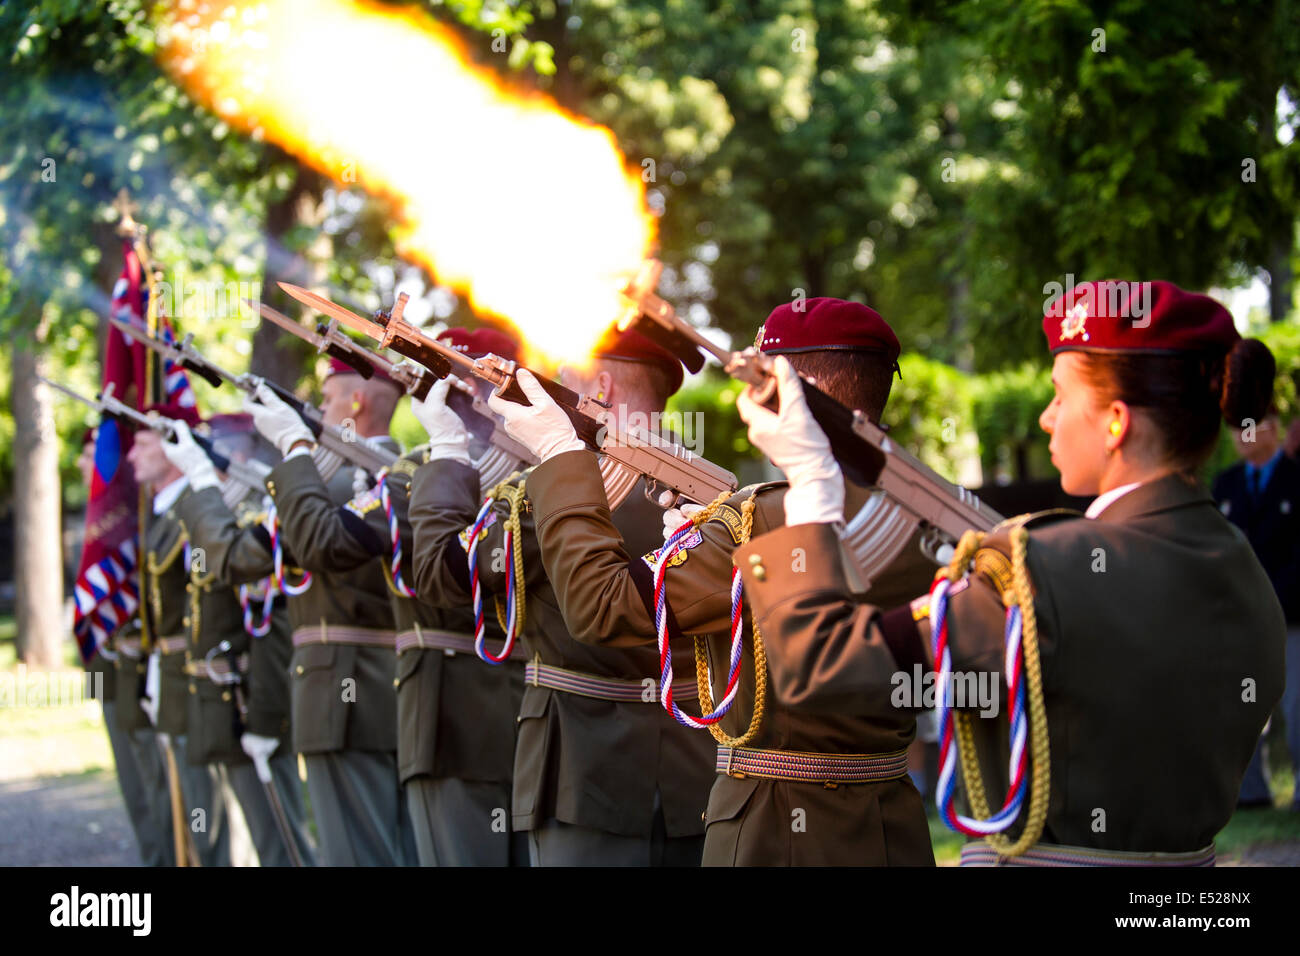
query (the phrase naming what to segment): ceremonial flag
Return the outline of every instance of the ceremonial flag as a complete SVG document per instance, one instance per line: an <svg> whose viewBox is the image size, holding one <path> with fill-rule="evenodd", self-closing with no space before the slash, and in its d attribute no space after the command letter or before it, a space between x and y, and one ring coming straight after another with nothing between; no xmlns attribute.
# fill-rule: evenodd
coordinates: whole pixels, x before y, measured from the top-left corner
<svg viewBox="0 0 1300 956"><path fill-rule="evenodd" d="M87 508L84 544L74 590L75 604L74 631L83 660L89 662L114 632L131 618L140 603L136 572L138 549L138 490L126 458L132 441L131 432L107 417L98 426L94 452L94 466ZM103 365L102 389L112 385L115 397L140 409L146 401L146 348L117 330L109 328ZM124 241L124 268L111 294L110 313L113 317L144 328L148 305L142 264L130 242ZM186 371L169 361L164 363L162 382L166 401L190 407L196 403ZM175 340L169 322L159 314L159 334L168 341Z"/></svg>

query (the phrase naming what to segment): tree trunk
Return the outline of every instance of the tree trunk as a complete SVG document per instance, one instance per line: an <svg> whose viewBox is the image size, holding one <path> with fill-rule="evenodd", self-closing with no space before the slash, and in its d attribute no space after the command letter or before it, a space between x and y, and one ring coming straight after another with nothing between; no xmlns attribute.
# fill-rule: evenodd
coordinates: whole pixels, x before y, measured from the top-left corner
<svg viewBox="0 0 1300 956"><path fill-rule="evenodd" d="M1292 306L1294 276L1291 260L1291 228L1289 224L1283 233L1273 242L1267 266L1269 277L1269 317L1271 322L1280 322L1287 318Z"/></svg>
<svg viewBox="0 0 1300 956"><path fill-rule="evenodd" d="M33 344L28 335L16 334L12 338L12 383L11 406L14 422L14 492L16 623L18 657L31 668L49 669L62 666L63 623L62 614L63 581L60 488L57 439L48 388L35 378L47 369L43 353L45 329L43 320Z"/></svg>
<svg viewBox="0 0 1300 956"><path fill-rule="evenodd" d="M328 260L333 251L328 238L322 231L316 240L324 248L312 248L310 258L288 249L284 242L295 226L305 225L317 230L323 218L319 194L322 183L316 174L300 165L293 187L282 199L268 204L265 225L265 236L267 251L261 299L288 316L298 318L303 310L302 306L277 287L276 281L284 281L310 288L318 284L326 275L320 263ZM292 390L304 375L304 358L310 351L302 342L268 322L260 322L253 337L250 371Z"/></svg>

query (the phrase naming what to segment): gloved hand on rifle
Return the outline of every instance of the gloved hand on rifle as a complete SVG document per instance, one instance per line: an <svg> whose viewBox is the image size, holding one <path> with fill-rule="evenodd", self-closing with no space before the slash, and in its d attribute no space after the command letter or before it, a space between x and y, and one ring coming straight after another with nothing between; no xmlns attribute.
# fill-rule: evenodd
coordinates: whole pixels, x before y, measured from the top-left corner
<svg viewBox="0 0 1300 956"><path fill-rule="evenodd" d="M447 396L452 383L449 377L441 380L432 386L424 401L412 397L412 411L429 436L428 460L451 460L467 466L472 466L469 450L469 433L461 418L447 406Z"/></svg>
<svg viewBox="0 0 1300 956"><path fill-rule="evenodd" d="M175 442L164 440L160 444L166 457L176 468L184 473L192 490L197 492L209 487L219 487L219 479L215 468L207 454L194 440L187 423L177 419L174 423Z"/></svg>
<svg viewBox="0 0 1300 956"><path fill-rule="evenodd" d="M678 507L670 507L663 513L663 537L665 542L669 540L676 531L680 529L682 525L689 523L695 514L703 510L703 505L685 502Z"/></svg>
<svg viewBox="0 0 1300 956"><path fill-rule="evenodd" d="M515 375L520 387L531 404L527 406L499 398L495 394L489 397L488 404L493 411L502 417L507 434L530 450L541 463L567 451L584 450L586 445L578 436L567 414L547 393L528 369L520 369Z"/></svg>
<svg viewBox="0 0 1300 956"><path fill-rule="evenodd" d="M313 434L295 410L276 395L274 391L264 383L259 384L254 395L246 396L243 409L251 415L256 429L278 449L282 456L287 456L295 444L303 443L308 450L314 442Z"/></svg>
<svg viewBox="0 0 1300 956"><path fill-rule="evenodd" d="M810 412L799 377L784 356L778 356L774 364L780 412L773 413L753 399L747 389L737 398L737 407L741 417L747 424L749 441L761 450L785 473L790 485L784 500L786 525L843 522L845 495L842 472L831 451L828 439Z"/></svg>

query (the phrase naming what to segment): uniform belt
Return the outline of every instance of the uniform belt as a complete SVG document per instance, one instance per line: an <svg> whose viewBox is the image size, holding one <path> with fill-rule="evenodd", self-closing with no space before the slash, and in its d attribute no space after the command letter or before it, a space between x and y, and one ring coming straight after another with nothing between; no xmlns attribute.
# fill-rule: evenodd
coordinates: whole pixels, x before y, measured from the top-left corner
<svg viewBox="0 0 1300 956"><path fill-rule="evenodd" d="M395 633L390 630L372 629L338 625L312 625L296 628L292 634L292 643L295 648L309 645L324 644L333 644L387 648L391 650L395 647Z"/></svg>
<svg viewBox="0 0 1300 956"><path fill-rule="evenodd" d="M1160 852L1130 852L1058 845L1040 842L1033 845L1024 854L1014 857L1001 857L986 841L980 841L963 845L960 856L960 866L1027 866L1050 867L1101 866L1124 867L1214 867L1216 856L1214 843L1196 851L1174 853Z"/></svg>
<svg viewBox="0 0 1300 956"><path fill-rule="evenodd" d="M905 776L907 769L907 750L902 750L881 754L832 754L771 750L741 749L719 747L716 762L716 772L738 777L756 777L794 780L815 783L860 783L892 780Z"/></svg>
<svg viewBox="0 0 1300 956"><path fill-rule="evenodd" d="M396 649L398 654L414 649L439 649L451 655L458 653L475 655L475 639L469 635L434 629L418 627L414 630L399 632L396 637ZM527 661L527 654L517 642L508 659L512 661ZM485 648L494 656L498 656L503 648L503 642L485 642Z"/></svg>
<svg viewBox="0 0 1300 956"><path fill-rule="evenodd" d="M227 656L219 656L207 660L201 659L187 661L184 669L185 675L211 679L215 683L229 683L232 673ZM239 654L236 660L239 674L246 674L249 669L250 660L248 652Z"/></svg>
<svg viewBox="0 0 1300 956"><path fill-rule="evenodd" d="M114 642L116 649L118 653L132 659L139 659L142 655L142 639L139 637L130 637L126 638L116 638Z"/></svg>
<svg viewBox="0 0 1300 956"><path fill-rule="evenodd" d="M185 651L187 647L187 638L183 636L155 638L154 645L161 655L168 656Z"/></svg>
<svg viewBox="0 0 1300 956"><path fill-rule="evenodd" d="M658 682L648 677L649 682L602 677L573 671L533 661L525 664L525 683L588 697L619 702L640 703L658 703ZM673 695L676 700L698 700L698 686L695 680L684 680L673 682Z"/></svg>

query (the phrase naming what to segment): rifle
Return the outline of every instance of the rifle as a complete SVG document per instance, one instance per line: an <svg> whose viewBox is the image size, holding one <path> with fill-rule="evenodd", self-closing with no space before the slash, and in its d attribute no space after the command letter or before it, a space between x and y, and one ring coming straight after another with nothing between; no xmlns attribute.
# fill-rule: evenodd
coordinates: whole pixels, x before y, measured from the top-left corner
<svg viewBox="0 0 1300 956"><path fill-rule="evenodd" d="M637 428L622 429L601 420L600 416L610 405L577 393L550 378L534 373L539 384L565 412L582 442L602 455L600 466L610 508L617 507L643 477L647 480L646 496L663 507L659 489L671 491L672 497L705 504L738 487L735 475L682 447ZM523 405L530 404L516 378L518 364L492 354L474 360L434 339L401 317L408 297L401 293L390 312L377 312L372 322L318 295L284 282L278 285L297 300L413 360L441 378L453 373L476 377L492 384L498 397Z"/></svg>
<svg viewBox="0 0 1300 956"><path fill-rule="evenodd" d="M394 363L379 353L363 347L338 329L338 319L318 323L314 332L264 303L254 303L245 299L248 308L256 308L263 318L312 345L319 353L330 355L346 363L366 379L372 378L376 368L391 378L415 399L424 400L438 378L420 367L404 363ZM472 464L480 473L481 486L488 489L525 465L537 464L530 451L507 435L496 416L471 385L454 376L452 380L458 392L448 394L448 404L464 422L470 433L488 446Z"/></svg>
<svg viewBox="0 0 1300 956"><path fill-rule="evenodd" d="M113 327L217 387L228 382L248 394L254 394L260 384L266 384L280 399L293 408L312 433L320 447L374 475L397 459L393 453L346 434L337 426L326 424L317 409L282 387L264 378L247 373L237 375L226 370L200 354L192 345L193 335L188 333L180 343L172 344L156 339L130 324L110 317Z"/></svg>
<svg viewBox="0 0 1300 956"><path fill-rule="evenodd" d="M103 416L149 429L168 439L175 440L176 430L173 420L160 415L147 415L123 403L113 395L113 384L109 384L96 400L92 400L65 386L38 375L42 382L97 411ZM195 431L192 435L195 442L206 454L215 468L249 489L260 489L264 487L264 480L270 469L262 463L255 460L243 462L231 458L219 451L212 439Z"/></svg>
<svg viewBox="0 0 1300 956"><path fill-rule="evenodd" d="M1003 518L967 489L948 482L892 441L884 429L859 410L850 410L818 388L810 379L800 376L810 412L826 434L833 454L847 478L862 487L876 486L888 501L876 497L847 524L843 539L870 577L891 560L914 533L921 532L923 550L938 563L968 528L987 532ZM650 259L621 291L629 306L617 323L620 331L630 327L679 355L686 351L698 356L701 351L717 359L728 374L750 386L752 397L775 412L777 405L776 381L772 371L773 359L754 347L734 352L718 346L676 315L674 307L654 293L663 266L659 262Z"/></svg>

